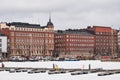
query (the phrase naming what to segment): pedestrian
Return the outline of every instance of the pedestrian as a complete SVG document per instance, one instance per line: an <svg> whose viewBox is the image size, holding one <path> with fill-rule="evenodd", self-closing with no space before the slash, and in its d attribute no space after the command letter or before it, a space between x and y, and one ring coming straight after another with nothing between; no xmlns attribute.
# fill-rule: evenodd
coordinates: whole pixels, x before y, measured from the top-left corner
<svg viewBox="0 0 120 80"><path fill-rule="evenodd" d="M89 63L89 70L91 70L91 65Z"/></svg>
<svg viewBox="0 0 120 80"><path fill-rule="evenodd" d="M55 71L55 65L53 63L53 68Z"/></svg>
<svg viewBox="0 0 120 80"><path fill-rule="evenodd" d="M2 68L4 68L4 63L2 63Z"/></svg>

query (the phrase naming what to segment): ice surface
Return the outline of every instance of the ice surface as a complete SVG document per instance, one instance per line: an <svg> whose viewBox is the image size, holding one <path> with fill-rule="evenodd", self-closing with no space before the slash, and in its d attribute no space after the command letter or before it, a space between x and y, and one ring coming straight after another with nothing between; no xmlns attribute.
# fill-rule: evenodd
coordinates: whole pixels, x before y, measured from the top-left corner
<svg viewBox="0 0 120 80"><path fill-rule="evenodd" d="M120 74L116 74L107 76L97 76L97 73L86 74L82 75L74 75L74 76L69 73L63 74L56 74L50 75L46 72L47 73L42 73L30 74L26 73L28 72L14 73L10 73L5 71L1 71L3 72L0 72L0 80L120 80ZM4 62L5 66L8 67L27 67L42 68L52 68L53 64L57 64L60 68L83 68L83 64L84 66L84 68L88 69L88 65L91 64L91 68L96 68L111 69L120 69L120 62L106 62L94 61L90 61L86 60L88 61L62 61L64 62L60 61L54 61L38 62Z"/></svg>

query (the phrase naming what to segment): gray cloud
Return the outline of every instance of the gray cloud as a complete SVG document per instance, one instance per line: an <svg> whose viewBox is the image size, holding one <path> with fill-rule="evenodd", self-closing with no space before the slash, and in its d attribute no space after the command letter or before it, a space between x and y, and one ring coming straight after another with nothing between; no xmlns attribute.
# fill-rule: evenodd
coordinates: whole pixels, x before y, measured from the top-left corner
<svg viewBox="0 0 120 80"><path fill-rule="evenodd" d="M34 23L38 23L42 25L46 25L48 18L49 10L52 14L52 20L54 24L56 29L60 29L75 28L84 28L87 26L97 25L108 26L113 26L116 30L116 28L120 27L120 22L119 24L120 18L120 1L118 0L0 0L0 21L3 22L9 22L16 21Z"/></svg>

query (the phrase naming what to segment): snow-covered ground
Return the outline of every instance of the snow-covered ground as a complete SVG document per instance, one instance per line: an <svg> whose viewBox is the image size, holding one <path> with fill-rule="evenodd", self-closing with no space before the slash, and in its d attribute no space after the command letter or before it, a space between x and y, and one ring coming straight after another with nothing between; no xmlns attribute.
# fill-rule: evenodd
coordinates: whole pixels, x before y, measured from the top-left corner
<svg viewBox="0 0 120 80"><path fill-rule="evenodd" d="M20 72L22 73L10 73L5 71L1 71L3 72L0 72L0 80L120 80L120 74L116 74L107 76L97 76L98 73L94 73L81 75L76 75L74 76L69 73L63 74L56 74L50 75L46 72L47 73L39 73L33 74L29 74L25 72L26 73ZM27 67L42 68L52 68L53 66L53 64L57 64L59 67L60 68L83 68L83 64L84 66L84 68L88 69L88 65L90 64L92 69L93 68L97 68L110 69L120 69L120 62L108 62L92 61L62 61L64 62L60 61L48 61L44 62L4 62L5 66L8 67Z"/></svg>

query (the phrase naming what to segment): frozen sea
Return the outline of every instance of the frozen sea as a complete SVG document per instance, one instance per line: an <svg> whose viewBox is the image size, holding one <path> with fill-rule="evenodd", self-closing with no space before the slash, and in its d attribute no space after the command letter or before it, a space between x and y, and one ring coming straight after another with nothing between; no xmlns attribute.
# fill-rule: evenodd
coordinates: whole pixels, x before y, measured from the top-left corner
<svg viewBox="0 0 120 80"><path fill-rule="evenodd" d="M42 73L28 74L27 72L15 73L10 73L6 71L2 71L1 73L0 71L0 80L120 80L120 74L116 74L107 76L97 76L98 73L94 73L79 75L74 75L74 76L69 73L63 74L56 74L50 75L46 72L47 73ZM59 67L60 68L81 68L82 70L84 64L84 68L87 69L88 69L88 65L90 64L92 69L96 68L111 69L120 69L120 62L102 62L97 60L93 61L85 60L87 61L49 61L41 62L43 61L39 62L4 62L5 66L8 67L26 67L41 68L52 68L53 66L53 64L57 64Z"/></svg>

